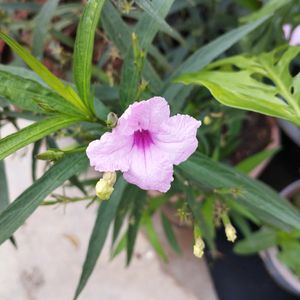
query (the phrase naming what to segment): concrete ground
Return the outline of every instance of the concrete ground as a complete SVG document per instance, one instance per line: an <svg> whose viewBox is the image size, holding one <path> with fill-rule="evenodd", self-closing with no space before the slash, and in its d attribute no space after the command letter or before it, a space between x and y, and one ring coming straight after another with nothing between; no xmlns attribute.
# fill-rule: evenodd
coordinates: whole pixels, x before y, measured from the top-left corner
<svg viewBox="0 0 300 300"><path fill-rule="evenodd" d="M71 300L79 277L84 259L91 230L95 219L96 207L92 206L87 210L84 202L56 207L40 207L15 234L18 245L18 250L14 249L10 242L5 242L0 248L0 300ZM191 239L190 233L180 230L179 237L185 253L181 256L176 255L167 247L167 251L170 261L168 265L162 264L153 251L147 240L141 233L138 238L135 256L129 269L124 267L125 258L122 254L114 260L110 262L110 239L106 244L100 259L91 278L79 299L84 300L163 300L167 299L178 300L213 300L217 299L205 262L192 256ZM30 151L26 148L9 157L5 161L8 175L9 187L11 199L15 199L23 190L31 184L30 170L31 166ZM12 129L7 126L1 136L7 135ZM73 189L67 193L77 193Z"/></svg>

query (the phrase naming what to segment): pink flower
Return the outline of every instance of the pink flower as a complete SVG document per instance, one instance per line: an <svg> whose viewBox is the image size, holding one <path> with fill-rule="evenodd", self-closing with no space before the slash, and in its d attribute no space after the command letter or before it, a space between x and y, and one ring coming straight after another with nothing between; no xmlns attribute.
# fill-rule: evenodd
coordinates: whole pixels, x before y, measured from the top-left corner
<svg viewBox="0 0 300 300"><path fill-rule="evenodd" d="M300 25L293 29L291 24L286 24L283 26L283 30L285 38L285 39L289 41L289 43L291 46L295 46L300 44Z"/></svg>
<svg viewBox="0 0 300 300"><path fill-rule="evenodd" d="M101 136L100 140L96 140L90 143L86 152L91 164L97 171L104 172L122 170L125 179L130 183L134 184L145 190L156 190L162 192L168 191L173 180L173 165L177 165L184 161L196 150L198 143L196 136L197 129L202 123L187 115L177 115L170 117L170 111L169 106L165 99L161 97L154 97L148 100L132 103L119 119L117 127L113 129L111 133L106 133Z"/></svg>

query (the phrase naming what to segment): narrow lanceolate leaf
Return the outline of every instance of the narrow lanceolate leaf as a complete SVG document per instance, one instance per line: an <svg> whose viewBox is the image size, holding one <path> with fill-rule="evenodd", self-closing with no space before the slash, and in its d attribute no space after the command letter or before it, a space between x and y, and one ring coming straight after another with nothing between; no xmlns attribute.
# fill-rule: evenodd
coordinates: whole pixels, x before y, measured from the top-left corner
<svg viewBox="0 0 300 300"><path fill-rule="evenodd" d="M111 197L108 201L103 201L98 211L97 217L89 243L86 258L83 267L81 276L77 288L74 299L77 299L79 295L85 286L97 262L99 256L101 252L108 233L109 227L112 221L115 216L118 206L121 200L126 186L126 182L121 178L119 178L115 186L115 189Z"/></svg>
<svg viewBox="0 0 300 300"><path fill-rule="evenodd" d="M127 265L129 265L131 261L134 252L134 248L138 231L142 215L147 198L146 192L138 188L135 188L135 190L131 197L134 198L133 209L129 217L129 224L127 234Z"/></svg>
<svg viewBox="0 0 300 300"><path fill-rule="evenodd" d="M286 119L300 126L300 110L299 99L300 91L298 82L299 76L293 77L290 71L290 65L294 58L300 54L300 47L292 47L284 46L276 49L268 53L263 53L255 56L241 55L230 57L210 64L206 69L193 73L180 76L176 81L187 84L191 84L202 85L209 89L212 95L220 102L225 105L233 107L257 112L268 115Z"/></svg>
<svg viewBox="0 0 300 300"><path fill-rule="evenodd" d="M78 153L69 155L64 158L53 166L40 178L30 187L24 192L0 214L0 244L10 237L25 221L34 211L44 199L46 197L66 180L76 173L81 172L87 167L88 163L85 153Z"/></svg>
<svg viewBox="0 0 300 300"><path fill-rule="evenodd" d="M185 92L185 98L193 88L191 87L185 87L181 84L177 84L175 85L171 83L174 78L182 74L187 73L194 72L200 70L206 66L220 55L239 41L248 34L257 28L265 22L271 16L267 16L263 18L251 23L239 27L223 35L206 45L200 48L196 51L182 63L172 75L166 83L162 91L163 94L173 107L173 109L175 112L179 110L182 105L183 101L183 97L177 97L180 92L181 94L183 90L188 92Z"/></svg>
<svg viewBox="0 0 300 300"><path fill-rule="evenodd" d="M242 161L237 165L236 164L235 169L243 173L249 173L253 170L260 164L267 160L271 159L279 150L280 149L267 149L251 156Z"/></svg>
<svg viewBox="0 0 300 300"><path fill-rule="evenodd" d="M21 148L42 138L43 137L48 135L62 128L66 127L79 121L79 119L74 117L59 116L55 116L35 123L27 127L0 140L0 160L11 154Z"/></svg>
<svg viewBox="0 0 300 300"><path fill-rule="evenodd" d="M0 161L0 214L9 204L9 197L7 181L6 177L5 166L4 161Z"/></svg>
<svg viewBox="0 0 300 300"><path fill-rule="evenodd" d="M161 31L165 32L166 33L184 45L184 41L180 34L171 27L157 11L156 4L153 4L151 1L147 0L135 0L135 1L139 7L140 6L159 26ZM166 2L168 1L163 1Z"/></svg>
<svg viewBox="0 0 300 300"><path fill-rule="evenodd" d="M16 75L12 73L0 70L0 95L6 99L13 104L23 109L35 112L41 112L45 113L58 112L68 115L77 116L75 115L83 116L80 110L79 110L73 105L67 101L62 97L51 90L45 87L36 81Z"/></svg>
<svg viewBox="0 0 300 300"><path fill-rule="evenodd" d="M241 255L247 255L254 254L258 252L266 249L276 245L277 241L276 231L266 228L262 228L262 229L250 235L243 240L237 242L237 243L234 248L234 252Z"/></svg>
<svg viewBox="0 0 300 300"><path fill-rule="evenodd" d="M93 106L93 100L90 95L90 85L92 69L92 60L95 32L99 21L101 10L105 0L89 0L86 5L82 14L78 28L77 33L75 44L74 53L74 76L76 85L80 95L84 102L87 107L92 108Z"/></svg>
<svg viewBox="0 0 300 300"><path fill-rule="evenodd" d="M181 250L176 238L175 234L173 230L172 225L168 219L165 215L166 214L161 213L161 219L164 231L169 243L175 252L180 253L181 253Z"/></svg>
<svg viewBox="0 0 300 300"><path fill-rule="evenodd" d="M180 165L179 167L190 181L198 185L202 188L204 187L213 191L220 189L224 192L225 189L229 196L233 197L239 204L244 206L260 219L279 228L286 229L295 228L300 229L300 213L286 201L280 197L277 193L263 183L248 177L231 168L212 160L208 157L202 154L198 154L193 156L187 161Z"/></svg>
<svg viewBox="0 0 300 300"><path fill-rule="evenodd" d="M125 57L121 75L120 94L121 103L125 108L129 104L137 100L138 92L139 85L144 67L144 61L143 65L138 59L135 54L134 47L135 47L134 42L132 46L128 51ZM137 43L140 51L143 51L146 56L146 54L155 36L160 29L160 25L152 16L148 14L144 14L137 24L134 30L136 34L137 38ZM157 14L160 19L164 20L174 1L175 0L168 0L162 1L158 0L154 0L151 5L153 9L153 14Z"/></svg>
<svg viewBox="0 0 300 300"><path fill-rule="evenodd" d="M166 262L167 260L167 256L159 239L156 231L155 230L154 225L150 214L145 213L143 216L142 222L145 227L146 233L148 238L151 245L155 251L160 257L162 260Z"/></svg>
<svg viewBox="0 0 300 300"><path fill-rule="evenodd" d="M47 35L49 25L57 7L59 0L48 0L43 6L40 11L37 15L35 19L35 26L33 31L32 50L34 55L38 57L42 57L44 45Z"/></svg>
<svg viewBox="0 0 300 300"><path fill-rule="evenodd" d="M27 65L42 78L45 83L54 90L61 96L78 108L84 113L87 114L87 110L86 108L77 94L70 86L66 85L53 74L41 63L35 58L24 48L18 43L3 32L0 32L0 38L4 40L14 51L18 55L22 58Z"/></svg>

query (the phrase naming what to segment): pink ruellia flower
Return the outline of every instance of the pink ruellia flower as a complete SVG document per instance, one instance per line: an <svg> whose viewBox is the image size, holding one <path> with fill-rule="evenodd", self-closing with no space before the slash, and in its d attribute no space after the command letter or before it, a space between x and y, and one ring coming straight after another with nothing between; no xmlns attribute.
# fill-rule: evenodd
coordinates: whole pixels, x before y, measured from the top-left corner
<svg viewBox="0 0 300 300"><path fill-rule="evenodd" d="M187 115L177 115L170 117L170 110L167 101L161 97L154 97L148 100L132 103L119 119L116 127L109 133L103 134L100 139L90 143L86 152L91 164L97 171L104 172L115 171L119 170L123 172L124 177L128 182L136 185L145 190L156 190L162 192L168 191L173 180L173 165L177 165L186 160L196 149L198 145L196 134L201 122Z"/></svg>
<svg viewBox="0 0 300 300"><path fill-rule="evenodd" d="M283 30L284 34L286 40L288 40L290 45L293 46L300 45L300 25L293 29L291 24L286 24L283 26Z"/></svg>

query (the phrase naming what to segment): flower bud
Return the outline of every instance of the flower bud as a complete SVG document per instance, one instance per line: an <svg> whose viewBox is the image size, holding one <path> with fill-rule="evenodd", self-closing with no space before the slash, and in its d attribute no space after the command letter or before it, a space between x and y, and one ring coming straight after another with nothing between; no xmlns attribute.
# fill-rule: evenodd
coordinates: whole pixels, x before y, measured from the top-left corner
<svg viewBox="0 0 300 300"><path fill-rule="evenodd" d="M115 184L117 176L116 177L116 172L105 172L103 175L102 179L103 179L109 182L111 186L112 185L113 186Z"/></svg>
<svg viewBox="0 0 300 300"><path fill-rule="evenodd" d="M236 230L232 224L230 223L229 223L225 225L225 233L228 241L233 242L235 241L237 237Z"/></svg>
<svg viewBox="0 0 300 300"><path fill-rule="evenodd" d="M97 183L95 188L97 197L101 200L108 200L113 192L114 190L113 186L109 181L102 178Z"/></svg>
<svg viewBox="0 0 300 300"><path fill-rule="evenodd" d="M193 247L193 253L196 257L201 258L203 256L204 252L205 244L202 238L201 239L200 237L195 240L195 243Z"/></svg>
<svg viewBox="0 0 300 300"><path fill-rule="evenodd" d="M106 123L109 128L115 128L117 125L118 121L118 117L115 113L111 112L107 115L107 118Z"/></svg>
<svg viewBox="0 0 300 300"><path fill-rule="evenodd" d="M212 120L210 116L205 116L203 120L204 125L210 125L212 122Z"/></svg>
<svg viewBox="0 0 300 300"><path fill-rule="evenodd" d="M37 159L44 160L48 160L55 161L60 159L63 158L64 154L64 152L60 150L56 149L50 149L46 151L37 155L36 156Z"/></svg>

